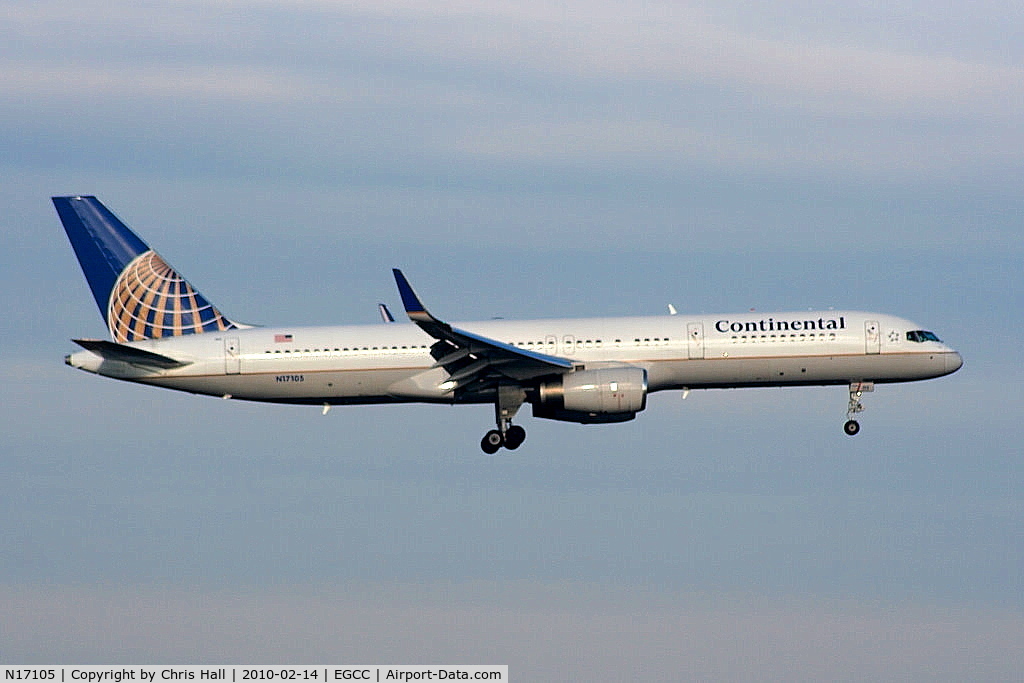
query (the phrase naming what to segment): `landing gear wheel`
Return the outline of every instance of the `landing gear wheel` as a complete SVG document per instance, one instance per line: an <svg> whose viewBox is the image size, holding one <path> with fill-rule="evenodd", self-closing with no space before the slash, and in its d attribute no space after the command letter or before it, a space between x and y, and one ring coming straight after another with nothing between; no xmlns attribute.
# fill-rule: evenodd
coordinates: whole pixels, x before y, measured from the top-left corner
<svg viewBox="0 0 1024 683"><path fill-rule="evenodd" d="M856 435L860 431L860 427L859 423L855 420L850 419L844 425L844 431L847 435L852 436Z"/></svg>
<svg viewBox="0 0 1024 683"><path fill-rule="evenodd" d="M481 442L481 449L488 455L494 455L501 448L503 439L501 433L496 430L491 430L485 434Z"/></svg>
<svg viewBox="0 0 1024 683"><path fill-rule="evenodd" d="M511 450L517 449L525 440L526 436L526 430L522 427L517 425L513 425L508 428L505 435L504 442L505 447Z"/></svg>

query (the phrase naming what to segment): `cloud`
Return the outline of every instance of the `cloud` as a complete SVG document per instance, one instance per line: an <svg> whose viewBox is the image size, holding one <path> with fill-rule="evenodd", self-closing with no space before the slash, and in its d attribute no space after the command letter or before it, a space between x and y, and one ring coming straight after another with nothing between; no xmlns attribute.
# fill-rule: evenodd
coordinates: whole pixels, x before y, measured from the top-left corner
<svg viewBox="0 0 1024 683"><path fill-rule="evenodd" d="M91 97L126 97L144 94L151 97L172 98L182 97L236 100L255 102L286 101L309 95L308 91L284 74L244 67L216 66L206 67L190 66L184 67L118 64L112 65L15 63L7 62L0 65L0 79L4 80L6 96L24 96L87 95Z"/></svg>
<svg viewBox="0 0 1024 683"><path fill-rule="evenodd" d="M725 17L693 3L527 3L303 2L220 3L196 0L150 4L44 3L10 7L0 21L11 39L0 53L0 72L10 110L3 130L14 161L47 168L67 162L67 149L95 149L99 167L123 157L149 173L211 165L223 173L263 176L269 166L309 180L360 168L393 185L480 182L521 186L540 169L605 182L610 174L668 180L698 169L741 173L762 172L953 179L972 171L1011 168L1019 159L1019 114L1024 95L1024 71L1018 63L984 60L965 47L941 50L907 40L890 44L809 30L784 32Z"/></svg>
<svg viewBox="0 0 1024 683"><path fill-rule="evenodd" d="M497 68L534 70L579 79L680 83L717 82L725 87L761 89L788 98L799 95L829 98L833 104L844 99L860 113L870 104L888 113L909 107L985 109L997 103L1006 115L1018 111L1024 68L988 62L965 56L917 51L908 43L884 47L804 34L785 38L761 34L749 26L734 25L708 13L696 3L660 2L630 3L617 1L560 3L487 3L457 2L434 6L401 0L394 2L319 3L318 8L335 16L360 17L384 26L394 49L455 62L475 62ZM279 2L266 5L280 10Z"/></svg>
<svg viewBox="0 0 1024 683"><path fill-rule="evenodd" d="M22 49L41 63L88 76L96 69L70 66L66 56L114 64L111 79L138 72L143 90L161 85L148 70L155 64L220 62L224 78L210 78L216 83L263 73L273 64L300 88L321 88L320 76L327 71L353 67L402 80L414 79L434 66L446 68L452 81L482 78L477 87L486 88L486 76L528 78L543 74L580 82L634 82L682 86L712 83L721 88L758 92L776 107L890 114L910 111L931 116L998 113L1007 116L1019 113L1024 71L1019 65L994 63L949 53L932 53L905 42L887 47L813 35L763 35L752 27L727 22L693 4L670 2L487 3L456 2L433 5L402 0L387 2L252 2L243 14L234 4L197 1L136 5L130 3L34 4L9 9L4 21ZM47 70L10 62L5 75L23 85L37 75L41 89L48 86ZM62 36L61 54L47 49L54 34ZM85 87L106 79L94 74L77 80ZM331 54L342 59L333 63L323 59ZM203 79L197 79L198 93L204 93Z"/></svg>
<svg viewBox="0 0 1024 683"><path fill-rule="evenodd" d="M1009 680L1021 669L1024 617L1012 611L954 606L862 603L818 598L768 598L737 594L664 593L650 588L567 583L559 584L481 582L465 584L361 584L196 591L178 587L56 586L0 586L0 624L5 624L5 657L12 661L96 663L138 662L323 663L508 663L511 675L523 680L630 680L641 670L646 680L713 679L717 680L794 679Z"/></svg>

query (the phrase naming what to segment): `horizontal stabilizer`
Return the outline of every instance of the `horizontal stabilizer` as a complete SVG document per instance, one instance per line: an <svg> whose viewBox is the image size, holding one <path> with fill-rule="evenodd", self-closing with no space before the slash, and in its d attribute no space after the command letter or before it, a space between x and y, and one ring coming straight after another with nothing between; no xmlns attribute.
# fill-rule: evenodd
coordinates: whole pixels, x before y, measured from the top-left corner
<svg viewBox="0 0 1024 683"><path fill-rule="evenodd" d="M124 362L129 364L151 368L169 369L186 366L190 362L183 362L166 356L130 346L104 340L80 339L73 339L75 343L107 360Z"/></svg>

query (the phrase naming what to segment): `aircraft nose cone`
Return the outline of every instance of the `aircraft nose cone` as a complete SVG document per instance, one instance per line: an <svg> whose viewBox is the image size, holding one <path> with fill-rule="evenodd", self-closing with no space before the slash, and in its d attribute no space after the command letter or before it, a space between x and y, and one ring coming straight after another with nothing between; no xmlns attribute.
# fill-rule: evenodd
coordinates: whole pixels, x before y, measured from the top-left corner
<svg viewBox="0 0 1024 683"><path fill-rule="evenodd" d="M961 368L963 364L963 360L961 356L958 352L953 352L946 354L945 367L947 373L952 373Z"/></svg>

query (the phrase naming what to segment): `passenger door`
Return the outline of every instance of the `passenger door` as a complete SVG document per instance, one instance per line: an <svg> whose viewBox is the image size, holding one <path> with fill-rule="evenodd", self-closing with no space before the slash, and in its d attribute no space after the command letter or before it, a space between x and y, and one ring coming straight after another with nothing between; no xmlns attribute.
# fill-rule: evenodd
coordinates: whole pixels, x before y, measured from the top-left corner
<svg viewBox="0 0 1024 683"><path fill-rule="evenodd" d="M880 354L880 326L878 321L869 320L865 322L865 350L867 354Z"/></svg>
<svg viewBox="0 0 1024 683"><path fill-rule="evenodd" d="M688 333L688 355L690 359L703 359L705 355L703 322L694 322L687 325Z"/></svg>

